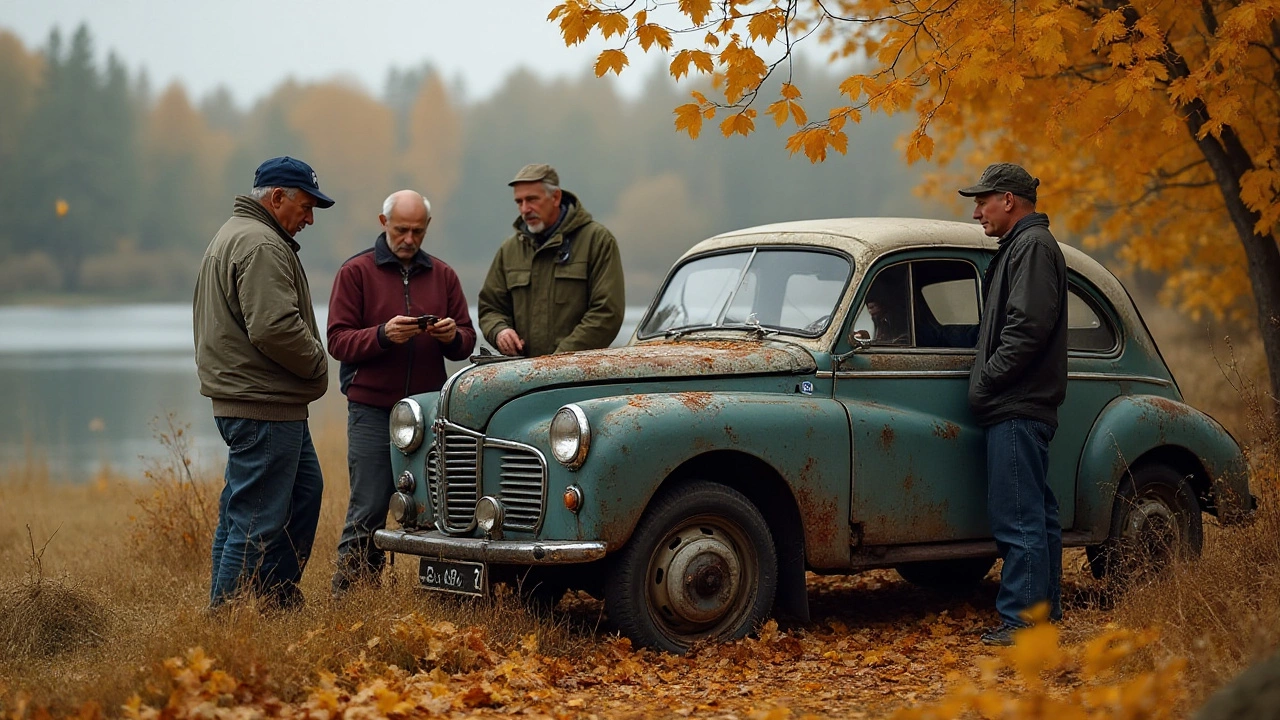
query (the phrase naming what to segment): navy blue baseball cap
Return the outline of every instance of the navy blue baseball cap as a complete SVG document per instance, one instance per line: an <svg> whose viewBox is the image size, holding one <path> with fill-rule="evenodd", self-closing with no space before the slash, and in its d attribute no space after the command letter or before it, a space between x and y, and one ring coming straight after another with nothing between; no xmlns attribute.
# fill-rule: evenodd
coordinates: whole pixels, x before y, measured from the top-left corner
<svg viewBox="0 0 1280 720"><path fill-rule="evenodd" d="M282 156L266 160L255 170L254 188L267 187L298 188L315 197L317 207L328 208L334 205L335 201L319 190L317 174L306 162L287 156Z"/></svg>

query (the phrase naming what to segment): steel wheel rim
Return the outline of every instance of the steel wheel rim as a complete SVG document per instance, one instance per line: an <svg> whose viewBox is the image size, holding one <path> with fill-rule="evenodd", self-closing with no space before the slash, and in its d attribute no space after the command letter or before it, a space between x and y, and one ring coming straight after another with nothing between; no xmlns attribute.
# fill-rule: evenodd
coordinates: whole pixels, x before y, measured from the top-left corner
<svg viewBox="0 0 1280 720"><path fill-rule="evenodd" d="M754 546L739 525L721 516L699 515L685 520L664 535L650 557L646 578L646 595L652 619L665 635L688 639L716 635L739 624L753 602L758 581L758 558Z"/></svg>

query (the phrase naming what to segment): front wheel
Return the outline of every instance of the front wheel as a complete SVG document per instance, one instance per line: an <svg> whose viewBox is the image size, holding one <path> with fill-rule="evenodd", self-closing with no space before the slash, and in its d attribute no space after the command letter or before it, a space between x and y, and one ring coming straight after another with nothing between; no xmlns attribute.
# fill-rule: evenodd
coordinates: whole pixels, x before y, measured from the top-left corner
<svg viewBox="0 0 1280 720"><path fill-rule="evenodd" d="M619 551L604 592L606 609L612 625L639 645L682 654L698 639L726 640L742 637L767 616L773 604L777 580L777 558L770 529L758 510L744 495L726 486L707 481L695 481L659 495L646 510L628 544Z"/></svg>
<svg viewBox="0 0 1280 720"><path fill-rule="evenodd" d="M1087 548L1091 569L1096 577L1126 584L1142 577L1158 573L1174 561L1198 557L1203 547L1203 529L1200 507L1186 478L1166 465L1144 465L1126 476L1116 496L1109 537L1102 545Z"/></svg>

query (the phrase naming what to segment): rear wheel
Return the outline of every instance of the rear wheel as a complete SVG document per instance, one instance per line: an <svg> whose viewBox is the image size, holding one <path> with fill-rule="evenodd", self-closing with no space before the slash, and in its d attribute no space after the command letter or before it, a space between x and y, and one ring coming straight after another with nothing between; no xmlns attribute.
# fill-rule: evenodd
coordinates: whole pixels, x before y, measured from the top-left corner
<svg viewBox="0 0 1280 720"><path fill-rule="evenodd" d="M980 582L994 565L995 558L981 557L906 563L896 566L895 569L901 577L916 586L939 590L968 589Z"/></svg>
<svg viewBox="0 0 1280 720"><path fill-rule="evenodd" d="M1203 531L1201 511L1194 493L1185 477L1166 465L1143 465L1125 478L1115 498L1109 537L1103 544L1086 548L1093 575L1125 584L1158 573L1175 561L1198 557L1203 547Z"/></svg>
<svg viewBox="0 0 1280 720"><path fill-rule="evenodd" d="M611 624L637 644L681 654L698 639L726 640L744 636L771 611L776 589L777 563L771 532L762 515L746 497L731 488L709 481L696 481L660 495L648 506L628 544L618 553L604 592L606 608Z"/></svg>

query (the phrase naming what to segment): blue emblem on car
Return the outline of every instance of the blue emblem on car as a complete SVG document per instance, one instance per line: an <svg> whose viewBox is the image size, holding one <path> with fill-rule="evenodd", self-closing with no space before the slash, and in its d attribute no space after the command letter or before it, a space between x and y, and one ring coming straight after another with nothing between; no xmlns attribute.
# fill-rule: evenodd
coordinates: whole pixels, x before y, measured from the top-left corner
<svg viewBox="0 0 1280 720"><path fill-rule="evenodd" d="M813 386L812 382L808 381L803 381L800 386L800 393L807 395L811 395L813 392Z"/></svg>

